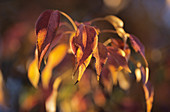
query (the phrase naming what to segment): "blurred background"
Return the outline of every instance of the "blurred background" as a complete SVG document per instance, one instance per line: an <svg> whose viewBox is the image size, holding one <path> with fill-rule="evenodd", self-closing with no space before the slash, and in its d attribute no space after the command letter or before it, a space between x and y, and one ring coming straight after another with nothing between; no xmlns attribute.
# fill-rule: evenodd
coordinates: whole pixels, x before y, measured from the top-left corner
<svg viewBox="0 0 170 112"><path fill-rule="evenodd" d="M35 31L35 23L41 12L47 9L56 9L65 12L75 20L80 21L87 21L97 17L103 17L112 14L118 16L123 20L125 25L124 27L126 31L137 36L144 45L146 57L148 61L150 69L150 80L154 87L155 97L154 95L153 112L166 112L170 111L170 103L169 99L170 91L170 22L170 0L47 0L28 0L30 1L22 0L0 0L0 112L19 112L32 111L30 112L44 111L42 95L42 91L34 89L27 77L27 71L28 65L33 58L34 54L36 40ZM72 81L71 76L66 79L68 82L63 84L59 92L59 97L57 101L57 110L61 112L104 112L141 112L145 111L145 104L144 93L141 84L136 83L134 78L129 89L125 91L118 87L114 87L112 93L108 95L103 95L102 91L96 87L87 86L90 84L89 80L95 78L87 73L94 74L89 68L86 72L84 77L78 86L73 86L74 82ZM68 58L69 62L72 63Z"/></svg>

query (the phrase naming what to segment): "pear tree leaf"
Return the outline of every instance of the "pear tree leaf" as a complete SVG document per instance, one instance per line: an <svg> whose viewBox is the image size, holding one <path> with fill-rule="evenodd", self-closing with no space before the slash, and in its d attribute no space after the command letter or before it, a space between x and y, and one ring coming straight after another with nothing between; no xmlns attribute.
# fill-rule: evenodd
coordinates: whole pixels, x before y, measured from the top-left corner
<svg viewBox="0 0 170 112"><path fill-rule="evenodd" d="M28 71L28 78L33 86L36 88L38 87L38 83L40 78L40 74L38 68L38 51L36 48L35 53L35 58L34 59L29 66Z"/></svg>
<svg viewBox="0 0 170 112"><path fill-rule="evenodd" d="M60 44L58 45L50 52L47 63L45 67L42 72L42 84L45 89L47 89L49 85L50 80L52 75L52 71L54 67L58 65L64 58L67 52L68 47L67 44Z"/></svg>
<svg viewBox="0 0 170 112"><path fill-rule="evenodd" d="M37 40L38 56L38 68L40 68L41 62L48 49L49 48L52 41L56 34L57 29L59 25L60 19L60 14L58 10L47 10L42 13L41 14L38 19L36 23L36 30Z"/></svg>
<svg viewBox="0 0 170 112"><path fill-rule="evenodd" d="M75 70L74 74L75 73L81 64L84 63L85 60L91 55L93 51L97 48L98 40L97 32L94 27L80 23L82 24L78 24L77 30L75 36L73 36L70 40L70 47L72 50L72 51L76 58L76 63Z"/></svg>
<svg viewBox="0 0 170 112"><path fill-rule="evenodd" d="M114 47L109 46L107 47L108 53L108 60L107 61L108 65L110 65L114 66L115 70L118 70L119 71L123 69L123 68L130 73L131 73L131 71L128 66L128 63L126 59L122 54L119 49L114 48Z"/></svg>
<svg viewBox="0 0 170 112"><path fill-rule="evenodd" d="M105 46L101 43L98 43L98 47L94 50L93 55L95 57L96 61L95 66L97 74L97 79L99 82L99 77L101 73L103 67L107 60L107 50Z"/></svg>

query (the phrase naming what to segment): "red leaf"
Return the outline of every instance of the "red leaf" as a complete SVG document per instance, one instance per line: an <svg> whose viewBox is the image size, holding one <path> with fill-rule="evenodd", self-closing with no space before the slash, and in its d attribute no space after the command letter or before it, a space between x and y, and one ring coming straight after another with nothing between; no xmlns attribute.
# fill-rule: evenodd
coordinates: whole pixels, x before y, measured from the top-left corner
<svg viewBox="0 0 170 112"><path fill-rule="evenodd" d="M133 35L131 35L129 36L130 42L132 46L135 51L140 53L140 54L144 56L145 54L145 50L144 45L140 42L138 38Z"/></svg>
<svg viewBox="0 0 170 112"><path fill-rule="evenodd" d="M131 72L128 66L128 64L125 57L123 56L122 55L119 51L119 49L112 47L108 46L110 47L107 47L108 53L108 61L107 59L108 64L114 66L117 70L121 70L123 68L127 70L129 72Z"/></svg>
<svg viewBox="0 0 170 112"><path fill-rule="evenodd" d="M47 10L43 12L39 17L36 24L36 30L37 40L38 56L38 65L40 69L41 62L48 49L50 46L51 42L55 36L56 35L56 31L59 25L60 18L60 14L58 10Z"/></svg>
<svg viewBox="0 0 170 112"><path fill-rule="evenodd" d="M83 24L78 24L78 30L76 32L75 36L71 39L70 44L72 46L70 46L73 52L73 53L76 57L76 69L92 54L93 50L97 47L98 39L97 33L94 27Z"/></svg>
<svg viewBox="0 0 170 112"><path fill-rule="evenodd" d="M52 41L50 46L47 51L44 57L44 59L48 59L47 58L52 49L59 43L63 43L69 39L65 37L71 36L69 35L71 34L67 34L67 31L71 31L71 27L70 29L71 25L70 27L69 24L65 22L60 22L60 24L57 31L55 36Z"/></svg>
<svg viewBox="0 0 170 112"><path fill-rule="evenodd" d="M94 52L93 55L96 59L95 68L96 66L97 76L98 74L97 80L99 80L99 77L102 70L103 66L105 63L107 59L107 50L105 46L101 43L98 43L98 46Z"/></svg>
<svg viewBox="0 0 170 112"><path fill-rule="evenodd" d="M125 57L127 61L129 59L131 50L130 49L127 43L126 45L121 39L111 39L111 46L115 48L119 48L123 50L125 53Z"/></svg>

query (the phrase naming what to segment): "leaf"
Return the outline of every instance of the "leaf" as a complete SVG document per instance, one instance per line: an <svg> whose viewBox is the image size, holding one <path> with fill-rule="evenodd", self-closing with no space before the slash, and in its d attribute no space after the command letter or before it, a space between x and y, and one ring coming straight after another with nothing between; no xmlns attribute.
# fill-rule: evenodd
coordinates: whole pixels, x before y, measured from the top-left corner
<svg viewBox="0 0 170 112"><path fill-rule="evenodd" d="M56 110L56 105L57 101L56 103L58 92L58 90L57 90L61 82L61 78L59 77L57 78L56 78L53 84L53 89L51 94L47 99L45 103L46 109L47 112L55 112Z"/></svg>
<svg viewBox="0 0 170 112"><path fill-rule="evenodd" d="M151 112L153 100L154 94L154 90L150 82L147 82L147 84L144 84L143 87L145 93L145 97L146 101L147 112Z"/></svg>
<svg viewBox="0 0 170 112"><path fill-rule="evenodd" d="M71 27L68 23L64 22L61 22L56 33L56 35L53 39L49 48L46 53L44 57L44 59L48 59L47 58L50 52L56 45L62 41L63 42L62 40L67 39L67 35L68 36L72 33L66 33L71 30L70 26Z"/></svg>
<svg viewBox="0 0 170 112"><path fill-rule="evenodd" d="M65 44L60 44L58 45L50 52L47 63L43 71L42 72L42 84L45 89L47 89L49 85L50 80L52 75L52 71L54 67L58 65L64 58L67 52L68 46Z"/></svg>
<svg viewBox="0 0 170 112"><path fill-rule="evenodd" d="M33 86L36 88L38 87L39 77L40 79L40 74L38 68L38 57L37 59L38 54L38 50L36 48L35 53L35 58L34 59L29 66L28 71L28 78Z"/></svg>
<svg viewBox="0 0 170 112"><path fill-rule="evenodd" d="M144 67L146 68L144 69L143 65L140 69L141 71L142 77L142 81L145 85L148 81L149 77L149 68L148 67Z"/></svg>
<svg viewBox="0 0 170 112"><path fill-rule="evenodd" d="M126 59L119 50L120 49L117 49L109 46L107 47L108 53L108 61L107 59L108 65L110 65L114 66L115 69L119 71L123 69L123 68L127 71L131 73L131 71L128 66L128 64L126 60Z"/></svg>
<svg viewBox="0 0 170 112"><path fill-rule="evenodd" d="M92 57L92 53L79 67L78 79L77 80L75 84L77 84L80 80L82 77L84 73L84 72L89 64L91 60Z"/></svg>
<svg viewBox="0 0 170 112"><path fill-rule="evenodd" d="M136 81L139 82L140 82L142 78L141 67L142 67L140 62L137 62L137 68L135 70Z"/></svg>
<svg viewBox="0 0 170 112"><path fill-rule="evenodd" d="M60 14L58 10L47 10L43 12L39 17L36 23L36 30L37 40L38 56L38 68L40 68L41 62L48 49L49 48L52 41L55 36L57 29L59 25L60 19Z"/></svg>
<svg viewBox="0 0 170 112"><path fill-rule="evenodd" d="M106 63L107 59L107 50L105 46L101 43L98 43L98 47L94 50L93 55L95 57L96 61L95 66L97 74L97 79L99 82L99 77L104 64Z"/></svg>
<svg viewBox="0 0 170 112"><path fill-rule="evenodd" d="M70 39L70 47L72 50L72 51L76 58L76 65L75 70L77 70L80 65L91 55L94 50L95 49L96 49L98 43L98 39L97 32L94 27L86 25L85 26L82 22L81 24L78 24L78 30L76 32L75 36Z"/></svg>
<svg viewBox="0 0 170 112"><path fill-rule="evenodd" d="M129 37L131 45L135 51L135 52L139 52L140 54L144 56L145 54L145 50L144 45L140 42L138 38L133 35L130 35Z"/></svg>
<svg viewBox="0 0 170 112"><path fill-rule="evenodd" d="M118 75L119 86L124 90L128 90L130 87L130 83L128 79L128 75L122 72L123 71L120 72L119 70Z"/></svg>
<svg viewBox="0 0 170 112"><path fill-rule="evenodd" d="M109 22L116 28L123 28L124 24L122 20L119 18L115 16L111 15L107 16L104 18Z"/></svg>
<svg viewBox="0 0 170 112"><path fill-rule="evenodd" d="M127 43L126 45L121 39L111 39L111 46L115 48L119 48L120 50L118 51L122 52L123 56L127 59L125 60L128 60L130 56L131 51ZM122 51L122 50L123 50L124 51ZM124 55L124 53L125 53L125 54Z"/></svg>
<svg viewBox="0 0 170 112"><path fill-rule="evenodd" d="M112 77L113 85L117 85L118 78L117 74L118 76L118 72L113 65L109 65L108 67Z"/></svg>

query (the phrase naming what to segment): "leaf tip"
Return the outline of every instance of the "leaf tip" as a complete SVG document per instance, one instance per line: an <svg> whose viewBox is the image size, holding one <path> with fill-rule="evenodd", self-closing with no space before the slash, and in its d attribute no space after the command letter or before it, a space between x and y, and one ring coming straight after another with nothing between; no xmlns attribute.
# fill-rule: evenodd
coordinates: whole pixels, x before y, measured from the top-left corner
<svg viewBox="0 0 170 112"><path fill-rule="evenodd" d="M74 85L75 85L80 81L77 80Z"/></svg>

